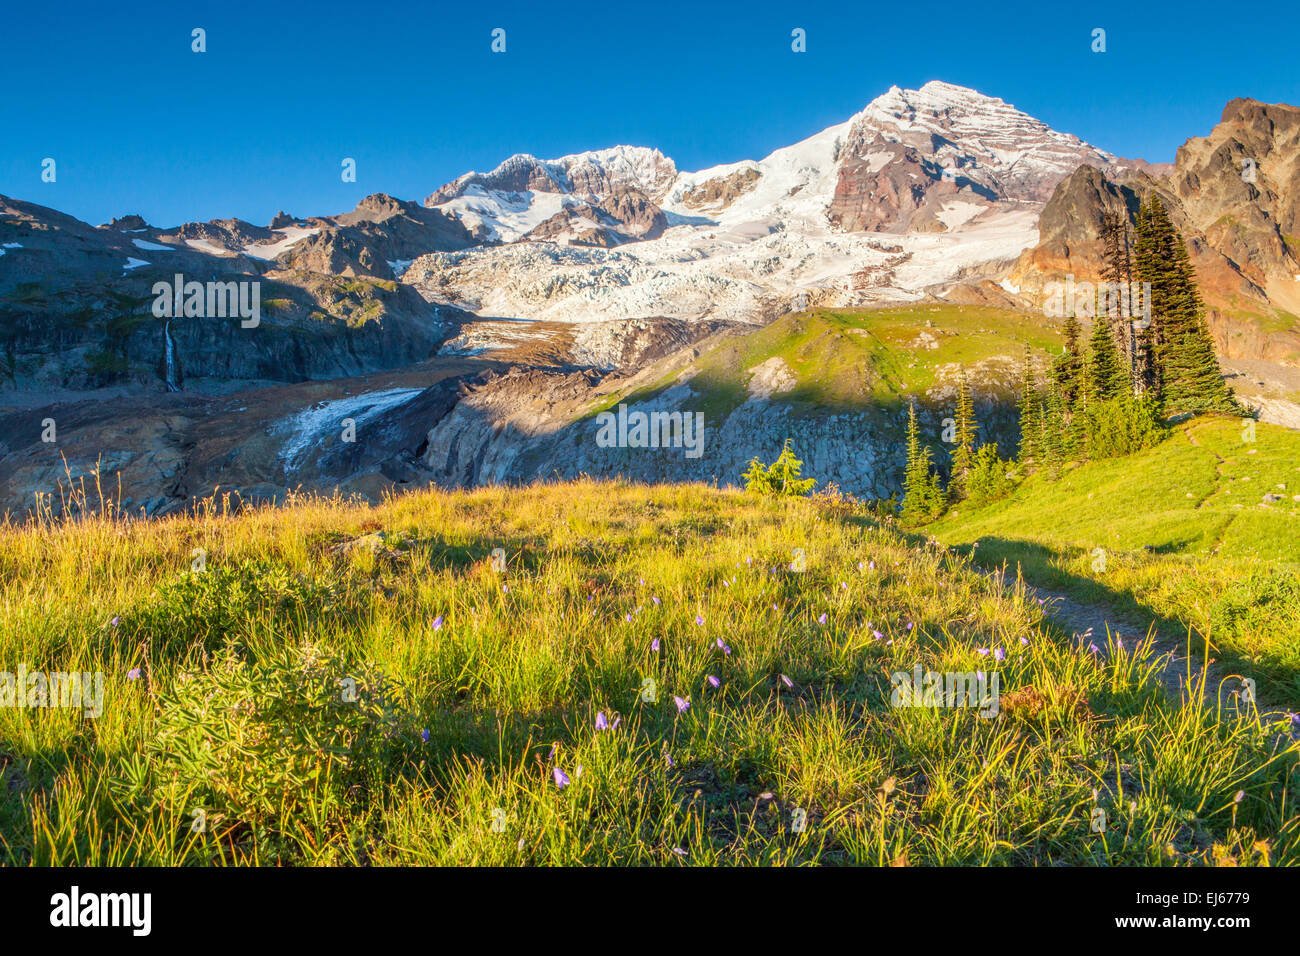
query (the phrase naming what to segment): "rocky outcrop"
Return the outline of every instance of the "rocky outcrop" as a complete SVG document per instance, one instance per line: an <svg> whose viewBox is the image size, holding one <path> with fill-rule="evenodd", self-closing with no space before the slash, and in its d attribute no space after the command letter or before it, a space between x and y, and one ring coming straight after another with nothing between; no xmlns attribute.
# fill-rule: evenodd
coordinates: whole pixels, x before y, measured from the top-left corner
<svg viewBox="0 0 1300 956"><path fill-rule="evenodd" d="M684 190L680 200L683 205L692 210L719 211L727 208L739 197L752 190L761 177L761 171L755 167L744 167L724 176L715 177Z"/></svg>
<svg viewBox="0 0 1300 956"><path fill-rule="evenodd" d="M507 193L544 192L569 194L582 199L602 199L620 188L633 187L653 198L661 197L678 173L673 162L657 150L641 147L618 146L614 148L571 155L554 160L541 160L529 154L520 154L510 157L489 173L470 172L445 185L426 198L425 206L434 207L475 191Z"/></svg>
<svg viewBox="0 0 1300 956"><path fill-rule="evenodd" d="M1096 281L1102 269L1101 218L1103 211L1133 213L1142 199L1158 193L1187 245L1221 357L1300 362L1300 329L1290 317L1300 310L1300 262L1291 232L1300 222L1300 108L1238 99L1227 104L1221 121L1207 137L1190 139L1178 152L1175 163L1163 178L1130 168L1111 178L1101 169L1084 165L1059 185L1040 215L1038 246L1023 253L1008 280L1033 302L1045 284L1072 275L1078 281Z"/></svg>

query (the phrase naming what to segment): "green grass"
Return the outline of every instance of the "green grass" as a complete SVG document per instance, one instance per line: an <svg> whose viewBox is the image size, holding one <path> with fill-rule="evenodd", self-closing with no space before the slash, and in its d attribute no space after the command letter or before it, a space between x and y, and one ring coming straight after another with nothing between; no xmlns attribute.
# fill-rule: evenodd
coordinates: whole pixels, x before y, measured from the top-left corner
<svg viewBox="0 0 1300 956"><path fill-rule="evenodd" d="M998 584L953 553L909 538L843 498L776 500L700 487L582 483L410 494L373 507L334 500L298 500L281 509L131 523L100 516L0 530L0 668L104 671L104 713L92 720L69 710L0 708L0 852L10 864L998 864L1108 864L1294 863L1300 860L1297 749L1252 713L1219 712L1170 700L1133 646L1081 654L1019 586ZM1001 714L983 719L973 709L891 706L891 675L917 665L939 671L999 671ZM1108 814L1104 833L1089 829L1094 805ZM1005 648L1002 664L979 649Z"/></svg>
<svg viewBox="0 0 1300 956"><path fill-rule="evenodd" d="M1177 426L1168 440L1155 448L1121 459L1094 462L1073 468L1054 481L1040 473L1030 476L1011 498L981 508L961 507L926 530L948 544L965 545L977 542L982 564L1018 563L1032 582L1063 589L1077 597L1159 618L1170 637L1195 633L1194 647L1208 639L1216 657L1261 679L1281 701L1293 707L1300 698L1300 500L1300 434L1272 425L1256 424L1254 441L1247 441L1242 421L1210 417ZM1105 552L1104 570L1095 569L1098 548ZM1265 494L1280 496L1276 503L1262 504Z"/></svg>
<svg viewBox="0 0 1300 956"><path fill-rule="evenodd" d="M1019 365L1026 341L1037 351L1059 348L1060 336L1037 315L981 306L928 305L874 310L817 310L790 314L751 333L726 340L700 357L690 386L695 394L690 407L721 419L746 400L751 368L773 358L781 358L798 380L793 389L779 396L780 400L822 414L826 409L867 411L899 406L904 396L918 394L936 385L942 366L972 366L987 359L1001 357ZM674 384L677 372L654 383L610 397L587 411L592 415L625 401L642 400ZM923 331L934 337L937 348L916 348L914 343Z"/></svg>

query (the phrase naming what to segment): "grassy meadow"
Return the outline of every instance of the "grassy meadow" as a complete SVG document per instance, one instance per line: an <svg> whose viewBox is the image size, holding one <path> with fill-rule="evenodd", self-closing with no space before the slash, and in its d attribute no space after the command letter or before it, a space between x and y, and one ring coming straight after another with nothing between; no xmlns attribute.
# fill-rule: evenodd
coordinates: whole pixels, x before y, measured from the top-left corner
<svg viewBox="0 0 1300 956"><path fill-rule="evenodd" d="M9 864L392 865L409 864L889 865L1280 864L1300 862L1299 755L1282 722L1170 699L1136 641L1079 649L1013 579L996 581L954 551L906 534L845 498L771 499L705 487L582 483L411 494L377 505L304 498L281 508L232 513L218 500L200 515L145 522L102 516L0 529L0 670L103 671L103 714L91 719L75 709L0 707L0 859ZM890 676L916 667L943 673L998 672L1002 698L995 718L967 707L895 706Z"/></svg>
<svg viewBox="0 0 1300 956"><path fill-rule="evenodd" d="M1259 691L1281 706L1300 711L1300 436L1295 431L1256 422L1250 431L1238 418L1206 417L1178 424L1162 444L1125 458L1091 462L1067 469L1059 478L1031 474L1011 497L979 508L961 505L925 530L946 543L972 551L980 565L1018 567L1031 582L1116 609L1129 618L1156 621L1164 636L1189 642L1194 653L1209 645L1211 656L1257 681Z"/></svg>

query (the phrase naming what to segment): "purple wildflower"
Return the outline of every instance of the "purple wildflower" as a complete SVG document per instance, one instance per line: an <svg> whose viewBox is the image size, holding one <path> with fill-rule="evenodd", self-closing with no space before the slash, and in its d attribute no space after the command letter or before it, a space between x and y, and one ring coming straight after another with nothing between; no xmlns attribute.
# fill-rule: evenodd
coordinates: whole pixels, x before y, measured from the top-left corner
<svg viewBox="0 0 1300 956"><path fill-rule="evenodd" d="M1030 642L1026 637L1023 636L1019 638L1021 646L1028 646Z"/></svg>
<svg viewBox="0 0 1300 956"><path fill-rule="evenodd" d="M120 621L120 617L114 616L111 620L110 624L114 627L119 626Z"/></svg>
<svg viewBox="0 0 1300 956"><path fill-rule="evenodd" d="M780 681L788 688L793 688L793 683L789 677L784 674L780 674L779 677Z"/></svg>
<svg viewBox="0 0 1300 956"><path fill-rule="evenodd" d="M141 674L141 669L137 667L128 671L127 676L129 680L136 680L140 678Z"/></svg>
<svg viewBox="0 0 1300 956"><path fill-rule="evenodd" d="M438 615L432 623L432 630L435 631L439 630L442 627L444 619L442 615Z"/></svg>
<svg viewBox="0 0 1300 956"><path fill-rule="evenodd" d="M706 679L711 686L716 689L716 688L720 687L720 680L716 676L712 675L706 675Z"/></svg>
<svg viewBox="0 0 1300 956"><path fill-rule="evenodd" d="M985 648L977 648L976 651L980 656L987 656L989 653L989 649Z"/></svg>
<svg viewBox="0 0 1300 956"><path fill-rule="evenodd" d="M558 767L553 768L553 778L557 787L561 789L570 784L571 781L568 775Z"/></svg>
<svg viewBox="0 0 1300 956"><path fill-rule="evenodd" d="M827 620L827 613L822 613L819 618L818 621L819 624L825 624Z"/></svg>
<svg viewBox="0 0 1300 956"><path fill-rule="evenodd" d="M690 707L690 703L689 699L674 695L674 701L679 713L685 713Z"/></svg>
<svg viewBox="0 0 1300 956"><path fill-rule="evenodd" d="M1006 656L1006 653L1004 649L1000 647L994 649L994 656L996 660L1000 662L1005 660Z"/></svg>
<svg viewBox="0 0 1300 956"><path fill-rule="evenodd" d="M597 713L595 720L595 729L599 731L609 730L609 724L607 719L602 711Z"/></svg>
<svg viewBox="0 0 1300 956"><path fill-rule="evenodd" d="M430 731L426 728L422 730L421 735L422 741L427 744L430 740Z"/></svg>
<svg viewBox="0 0 1300 956"><path fill-rule="evenodd" d="M697 615L694 622L698 625L703 625L705 622L703 616Z"/></svg>
<svg viewBox="0 0 1300 956"><path fill-rule="evenodd" d="M653 652L659 652L660 648L660 638L654 638L651 643L650 648Z"/></svg>

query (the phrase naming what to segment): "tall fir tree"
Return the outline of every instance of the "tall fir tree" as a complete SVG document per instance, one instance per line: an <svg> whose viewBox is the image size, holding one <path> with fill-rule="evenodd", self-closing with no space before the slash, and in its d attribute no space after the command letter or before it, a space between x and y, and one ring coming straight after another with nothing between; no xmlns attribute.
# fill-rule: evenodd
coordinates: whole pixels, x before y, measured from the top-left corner
<svg viewBox="0 0 1300 956"><path fill-rule="evenodd" d="M1061 393L1063 402L1068 409L1073 409L1079 397L1082 383L1081 374L1082 365L1081 328L1076 316L1072 312L1066 319L1062 329L1065 340L1065 351L1053 364L1053 376Z"/></svg>
<svg viewBox="0 0 1300 956"><path fill-rule="evenodd" d="M904 494L902 504L902 517L908 523L917 524L934 519L942 513L945 503L945 496L937 475L932 471L930 448L921 443L916 414L915 400L909 406L907 433L906 463L904 475Z"/></svg>
<svg viewBox="0 0 1300 956"><path fill-rule="evenodd" d="M1144 289L1144 309L1149 312L1150 321L1141 323L1137 336L1137 351L1139 358L1139 377L1143 391L1158 402L1162 393L1164 380L1163 364L1164 345L1171 321L1173 273L1171 265L1173 261L1172 230L1158 195L1152 193L1141 203L1135 225L1134 267L1137 279Z"/></svg>
<svg viewBox="0 0 1300 956"><path fill-rule="evenodd" d="M1131 294L1133 283L1132 244L1128 209L1103 212L1100 234L1103 242L1103 266L1100 277L1110 285L1105 301L1106 316L1118 344L1118 350L1134 391L1138 390L1136 330L1132 324L1133 312Z"/></svg>
<svg viewBox="0 0 1300 956"><path fill-rule="evenodd" d="M1031 349L1026 342L1024 350L1023 372L1018 400L1018 414L1020 426L1020 435L1017 456L1021 469L1027 471L1035 465L1041 453L1040 436L1040 400L1034 375Z"/></svg>
<svg viewBox="0 0 1300 956"><path fill-rule="evenodd" d="M951 467L949 483L949 494L955 499L965 496L966 483L974 460L975 442L975 434L978 427L975 416L974 405L967 374L964 368L960 371L956 409L954 420L954 447L951 453Z"/></svg>
<svg viewBox="0 0 1300 956"><path fill-rule="evenodd" d="M1087 388L1089 405L1112 400L1128 393L1128 377L1123 368L1110 326L1104 319L1099 317L1095 321L1089 343Z"/></svg>
<svg viewBox="0 0 1300 956"><path fill-rule="evenodd" d="M1044 469L1053 478L1058 477L1067 455L1064 438L1066 427L1060 394L1054 380L1049 379L1040 406L1040 447Z"/></svg>
<svg viewBox="0 0 1300 956"><path fill-rule="evenodd" d="M1215 411L1235 413L1241 411L1224 379L1206 321L1204 308L1195 279L1195 274L1183 238L1174 231L1172 236L1173 266L1171 307L1178 320L1173 323L1165 349L1164 364L1165 387L1163 398L1167 407L1188 412Z"/></svg>

